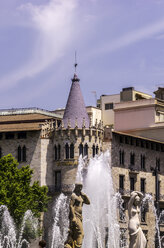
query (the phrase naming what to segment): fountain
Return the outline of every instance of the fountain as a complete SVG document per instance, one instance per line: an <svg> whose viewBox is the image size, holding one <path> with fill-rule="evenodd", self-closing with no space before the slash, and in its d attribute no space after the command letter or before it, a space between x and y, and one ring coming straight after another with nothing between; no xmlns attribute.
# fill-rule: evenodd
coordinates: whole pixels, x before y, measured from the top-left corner
<svg viewBox="0 0 164 248"><path fill-rule="evenodd" d="M91 159L87 165L86 160L80 156L79 161L76 178L76 182L81 182L83 185L83 190L89 197L91 203L89 206L83 205L83 218L84 238L82 248L111 248L128 247L124 240L120 241L120 237L122 236L122 230L119 225L117 218L117 213L118 209L122 221L127 221L125 215L123 205L123 200L120 193L114 193L110 162L110 153L107 151ZM64 247L65 240L67 240L67 232L69 225L69 217L68 215L70 202L68 196L66 196L62 193L56 201L54 209L55 214L50 248L59 248ZM141 211L142 211L149 206L152 212L154 213L156 226L154 226L154 231L157 231L158 241L160 241L160 237L159 224L162 218L164 218L164 210L160 215L158 219L154 204L153 196L146 194L142 201ZM148 239L152 248L154 247L155 240L152 235L152 240ZM140 233L143 238L143 247L145 247L145 239L141 229ZM159 242L159 248L161 248L161 242Z"/></svg>
<svg viewBox="0 0 164 248"><path fill-rule="evenodd" d="M18 231L14 222L7 208L7 207L2 205L1 207L0 205L0 248L24 248L29 247L29 242L24 238L25 232L25 230L30 228L30 231L35 235L38 229L38 222L36 218L35 218L30 210L26 211L23 218L19 231Z"/></svg>
<svg viewBox="0 0 164 248"><path fill-rule="evenodd" d="M61 193L59 197L57 198L55 203L54 206L54 221L52 229L52 237L51 248L60 248L64 247L64 243L67 237L67 235L69 224L68 218L69 212L69 206L68 197Z"/></svg>
<svg viewBox="0 0 164 248"><path fill-rule="evenodd" d="M101 247L99 248L107 247L107 248L111 247L115 247L115 248L119 247L119 225L117 219L117 199L114 193L112 177L111 172L111 167L109 166L110 162L110 158L109 151L105 153L90 160L86 177L84 179L84 190L90 198L91 203L91 207L84 207L84 229L85 235L84 240L83 247Z"/></svg>
<svg viewBox="0 0 164 248"><path fill-rule="evenodd" d="M83 206L84 231L85 235L84 236L83 246L81 247L86 247L90 248L97 247L101 248L105 247L110 248L108 247L119 248L119 225L117 219L117 198L114 192L110 165L110 158L109 151L90 160L88 166L86 167L85 159L79 158L79 163L76 180L78 182L83 182L84 191L89 197L91 202L90 206ZM67 214L69 203L66 196L61 194L56 201L55 208L55 212L53 228L52 235L51 248L58 248L63 246L65 235L63 237L63 232L60 226L64 225L68 225L68 214ZM59 217L59 211L64 210Z"/></svg>

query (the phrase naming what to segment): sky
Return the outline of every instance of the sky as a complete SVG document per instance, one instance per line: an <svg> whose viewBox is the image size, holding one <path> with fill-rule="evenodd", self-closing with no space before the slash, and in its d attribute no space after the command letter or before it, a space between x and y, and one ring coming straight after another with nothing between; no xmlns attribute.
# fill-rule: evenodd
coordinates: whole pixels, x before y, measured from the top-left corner
<svg viewBox="0 0 164 248"><path fill-rule="evenodd" d="M71 79L74 74L75 52L77 50L77 74L80 79L81 88L86 105L91 105L95 106L96 98L103 94L116 94L120 92L123 87L129 87L133 86L137 90L152 94L159 87L164 87L164 0L34 0L0 0L0 109L37 107L43 109L52 110L65 107L71 84Z"/></svg>

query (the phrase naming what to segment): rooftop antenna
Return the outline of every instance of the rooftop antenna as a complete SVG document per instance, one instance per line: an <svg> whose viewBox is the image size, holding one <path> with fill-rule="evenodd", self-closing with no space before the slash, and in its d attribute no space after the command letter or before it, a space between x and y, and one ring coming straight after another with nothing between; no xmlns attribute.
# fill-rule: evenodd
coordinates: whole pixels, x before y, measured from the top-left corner
<svg viewBox="0 0 164 248"><path fill-rule="evenodd" d="M75 50L75 65L74 63L75 70L75 74L76 72L76 68L78 64L77 63L77 54Z"/></svg>

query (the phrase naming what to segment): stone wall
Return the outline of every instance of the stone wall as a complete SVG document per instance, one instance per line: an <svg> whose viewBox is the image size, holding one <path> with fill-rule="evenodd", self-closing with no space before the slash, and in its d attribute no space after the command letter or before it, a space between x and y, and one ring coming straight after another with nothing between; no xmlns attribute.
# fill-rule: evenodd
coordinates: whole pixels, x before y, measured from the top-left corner
<svg viewBox="0 0 164 248"><path fill-rule="evenodd" d="M111 145L111 157L113 181L114 185L115 191L120 191L125 203L124 208L125 206L125 213L126 217L124 221L120 219L120 228L126 231L126 236L128 233L128 214L127 209L131 191L130 188L130 178L133 177L135 181L135 186L134 190L141 191L141 178L145 180L145 193L150 193L155 201L155 177L152 173L151 167L156 168L156 158L160 159L160 169L159 173L160 187L160 199L159 206L162 210L164 206L164 197L163 199L164 191L164 152L161 151L161 146L159 150L160 143L158 147L154 142L154 147L150 145L146 147L146 140L143 140L143 144L140 140L136 147L136 139L130 140L125 139L126 136L120 138L120 134L114 134L113 132L113 137ZM148 243L147 247L150 248L154 247L155 225L155 221L154 210L150 204L148 210L146 213L146 221L141 222L142 229L144 230ZM120 174L124 176L124 188L123 190L119 188L119 178ZM130 163L130 154L132 151L135 155L135 165L132 166ZM141 154L145 156L145 169L141 169ZM124 165L120 164L120 150L124 152ZM163 232L163 225L160 225L160 231ZM118 218L120 218L119 213L118 209Z"/></svg>
<svg viewBox="0 0 164 248"><path fill-rule="evenodd" d="M19 145L22 149L24 145L25 147L26 145L26 161L24 162L19 162L19 165L20 167L24 165L30 165L30 168L34 170L34 174L32 180L33 181L41 181L41 168L40 170L41 162L41 146L40 135L40 131L30 131L26 132L27 136L26 139L18 139L17 136L17 132L14 133L14 139L5 139L5 133L2 134L2 138L0 141L0 146L2 150L2 156L6 155L10 153L17 159L18 159L18 147Z"/></svg>
<svg viewBox="0 0 164 248"><path fill-rule="evenodd" d="M60 132L58 133L54 133L53 139L52 144L53 142L53 148L56 144L56 146L60 145L61 149L61 157L58 161L54 159L53 163L53 167L54 175L55 171L61 171L61 175L62 187L63 191L68 190L64 187L71 187L75 182L77 172L77 168L79 156L79 146L81 143L84 147L87 143L88 147L88 154L87 159L91 158L92 156L92 148L93 144L98 147L99 151L98 152L99 154L102 149L102 141L100 137L96 135L96 131L93 131L91 137L89 130L85 130L85 135L83 135L83 131L82 129L80 130L79 128L78 132L78 136L75 135L75 131L73 130L71 131L69 136L68 137L68 133L65 129L65 131L61 137ZM65 145L67 142L70 147L70 144L74 144L74 158L72 159L66 159L65 150ZM54 182L55 184L55 180L54 178Z"/></svg>

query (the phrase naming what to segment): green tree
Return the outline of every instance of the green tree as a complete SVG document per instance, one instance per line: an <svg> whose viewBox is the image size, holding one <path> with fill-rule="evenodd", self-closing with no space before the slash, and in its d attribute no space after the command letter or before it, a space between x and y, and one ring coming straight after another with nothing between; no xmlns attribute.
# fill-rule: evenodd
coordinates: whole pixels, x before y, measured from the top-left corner
<svg viewBox="0 0 164 248"><path fill-rule="evenodd" d="M39 218L40 212L45 212L47 209L47 205L50 198L47 194L49 189L45 186L40 187L38 182L34 182L31 186L31 179L33 174L33 170L31 170L29 166L24 166L18 169L18 163L16 159L10 154L5 156L0 159L0 205L6 205L8 208L10 213L17 225L21 223L24 214L27 210L31 210L35 216Z"/></svg>

